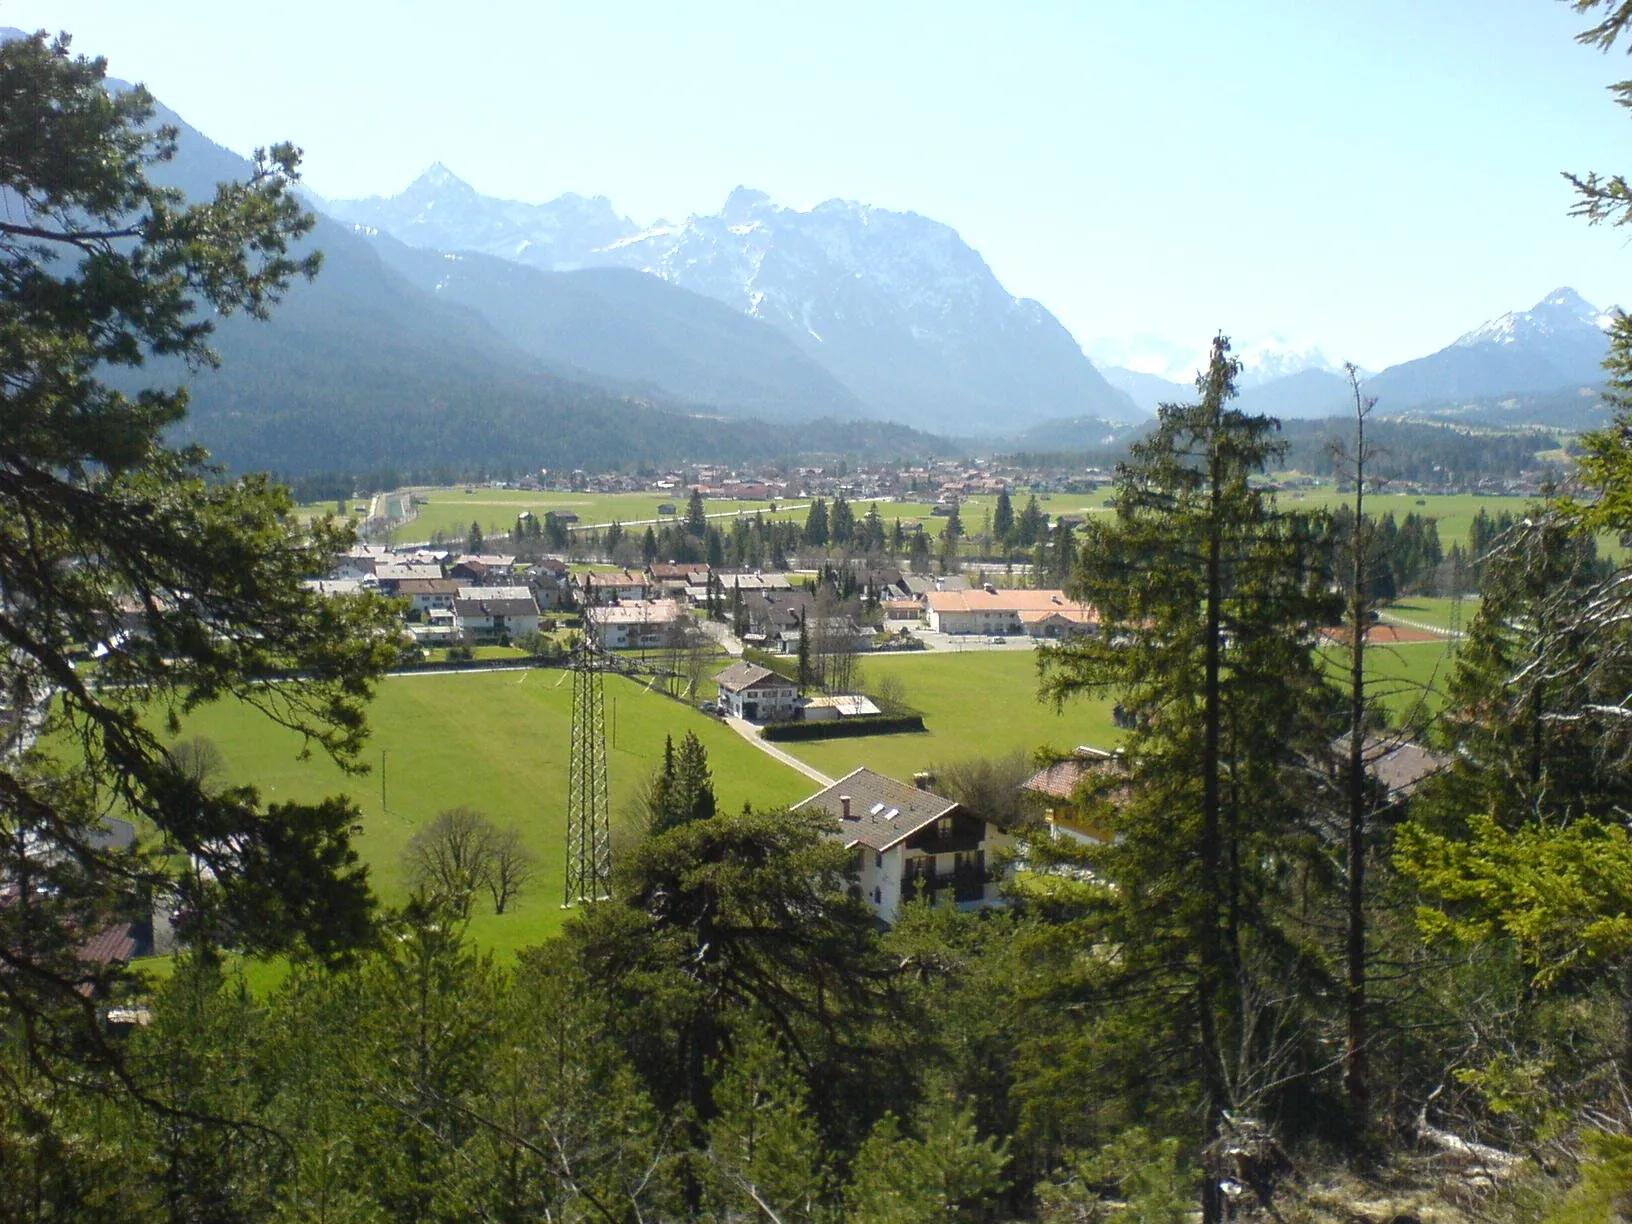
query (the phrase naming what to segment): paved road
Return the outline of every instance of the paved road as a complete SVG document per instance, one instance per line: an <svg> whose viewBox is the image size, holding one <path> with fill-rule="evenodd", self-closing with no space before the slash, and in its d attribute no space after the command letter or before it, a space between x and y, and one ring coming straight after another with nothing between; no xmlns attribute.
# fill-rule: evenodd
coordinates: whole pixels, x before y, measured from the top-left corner
<svg viewBox="0 0 1632 1224"><path fill-rule="evenodd" d="M833 779L776 746L760 738L759 729L756 725L735 717L727 717L724 721L743 738L768 755L825 787L833 784Z"/></svg>
<svg viewBox="0 0 1632 1224"><path fill-rule="evenodd" d="M744 647L742 641L730 632L730 627L720 622L699 620L698 624L702 631L722 648L728 656L739 659L743 657Z"/></svg>
<svg viewBox="0 0 1632 1224"><path fill-rule="evenodd" d="M1024 634L1003 636L1000 642L990 641L988 635L939 633L914 626L909 628L915 638L924 644L927 650L897 652L904 655L920 655L940 652L1013 651L1035 649L1039 642ZM879 652L885 656L891 652Z"/></svg>

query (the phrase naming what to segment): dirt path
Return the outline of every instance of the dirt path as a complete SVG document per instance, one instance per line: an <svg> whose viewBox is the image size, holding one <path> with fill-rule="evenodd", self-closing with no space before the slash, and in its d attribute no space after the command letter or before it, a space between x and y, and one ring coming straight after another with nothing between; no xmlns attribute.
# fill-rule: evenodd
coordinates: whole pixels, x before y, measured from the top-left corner
<svg viewBox="0 0 1632 1224"><path fill-rule="evenodd" d="M833 784L833 779L776 746L760 738L758 727L744 720L728 716L724 721L738 734L761 751L825 787Z"/></svg>

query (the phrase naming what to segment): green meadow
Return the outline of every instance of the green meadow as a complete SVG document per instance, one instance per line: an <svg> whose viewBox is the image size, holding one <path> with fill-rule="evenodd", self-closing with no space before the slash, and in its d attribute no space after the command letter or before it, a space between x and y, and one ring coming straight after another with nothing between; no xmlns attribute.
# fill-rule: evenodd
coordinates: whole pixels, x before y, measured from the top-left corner
<svg viewBox="0 0 1632 1224"><path fill-rule="evenodd" d="M1369 695L1385 709L1395 725L1418 722L1437 713L1444 705L1446 687L1454 661L1455 644L1448 640L1385 646L1373 643L1366 651L1366 667ZM1323 647L1322 657L1332 682L1342 688L1348 684L1348 655L1340 646Z"/></svg>
<svg viewBox="0 0 1632 1224"><path fill-rule="evenodd" d="M540 518L547 512L576 512L582 524L629 523L659 519L658 506L672 503L683 517L689 495L683 492L611 494L560 492L535 492L513 489L456 486L412 490L415 497L423 500L416 518L393 529L393 541L423 541L440 532L445 538L463 537L474 521L488 537L510 532L518 516L525 510ZM782 510L771 516L768 501L709 500L704 504L707 514L740 513L748 517L760 512L769 517L789 517ZM792 515L802 521L805 510L801 509ZM803 499L789 503L804 507Z"/></svg>
<svg viewBox="0 0 1632 1224"><path fill-rule="evenodd" d="M500 826L515 825L538 860L538 875L516 905L501 917L479 901L474 907L470 933L484 946L504 955L536 942L559 928L563 914L565 810L570 729L571 680L562 669L509 672L407 675L383 679L369 715L373 733L363 757L369 773L348 777L326 758L299 759L299 740L240 704L224 703L199 711L185 723L180 737L206 736L219 746L225 761L224 782L255 784L267 801L308 800L334 793L348 793L362 808L362 832L356 843L383 903L400 903L408 895L400 858L411 835L440 811L457 805L475 806ZM661 760L665 735L695 731L707 747L722 807L791 803L814 789L808 779L751 746L722 724L622 677L605 678L611 805L615 834L639 786Z"/></svg>
<svg viewBox="0 0 1632 1224"><path fill-rule="evenodd" d="M523 511L542 517L546 511L578 513L581 524L633 523L659 518L658 506L672 503L683 516L687 500L686 493L663 494L650 492L619 494L541 492L473 486L413 489L413 495L424 501L413 521L399 525L392 532L393 541L420 541L440 532L444 538L463 537L474 521L487 537L509 532ZM704 507L709 515L732 514L804 521L811 498L779 500L774 514L768 501L707 500ZM930 535L940 536L946 518L932 514L934 502L879 500L877 509L888 530L898 518L905 525L919 522ZM1048 514L1085 514L1105 510L1109 490L1088 494L1039 494L1039 506ZM968 535L977 534L997 503L994 495L969 497L960 507L960 518ZM873 502L862 498L851 503L857 518L864 516ZM1013 494L1016 513L1023 507L1030 493ZM318 514L333 510L333 503L302 508Z"/></svg>
<svg viewBox="0 0 1632 1224"><path fill-rule="evenodd" d="M1480 600L1476 594L1459 600L1449 597L1406 596L1393 601L1380 610L1383 621L1397 620L1449 630L1456 628L1465 630L1478 611Z"/></svg>
<svg viewBox="0 0 1632 1224"><path fill-rule="evenodd" d="M899 682L906 704L923 713L926 732L779 744L782 748L830 776L838 777L861 765L903 780L932 764L972 757L991 757L1046 747L1064 752L1082 743L1108 748L1121 738L1111 719L1111 700L1076 698L1059 711L1037 699L1038 672L1035 652L1026 649L958 652L916 652L865 658L861 666L865 683L889 674Z"/></svg>

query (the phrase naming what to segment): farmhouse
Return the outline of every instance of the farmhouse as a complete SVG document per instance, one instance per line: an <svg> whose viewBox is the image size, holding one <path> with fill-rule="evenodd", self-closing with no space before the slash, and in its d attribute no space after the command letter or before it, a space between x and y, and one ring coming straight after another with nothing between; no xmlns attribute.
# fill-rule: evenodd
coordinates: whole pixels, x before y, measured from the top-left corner
<svg viewBox="0 0 1632 1224"><path fill-rule="evenodd" d="M427 563L377 564L371 578L381 593L394 598L402 582L412 580L441 579L443 575L441 564Z"/></svg>
<svg viewBox="0 0 1632 1224"><path fill-rule="evenodd" d="M862 767L797 804L792 811L825 811L835 820L834 834L856 853L856 885L860 895L882 922L893 923L903 903L921 897L953 903L963 910L1003 904L1000 885L987 867L988 853L1013 844L1011 837L996 825L954 801L932 792L930 775L919 774L911 786Z"/></svg>
<svg viewBox="0 0 1632 1224"><path fill-rule="evenodd" d="M1097 631L1098 615L1090 606L1069 600L1060 589L1001 589L988 586L960 591L940 590L925 595L926 616L931 630L949 634L986 634L1009 635L1035 631L1033 636L1064 636L1068 627L1072 633Z"/></svg>
<svg viewBox="0 0 1632 1224"><path fill-rule="evenodd" d="M587 572L579 576L580 587L591 594L597 604L605 605L613 601L642 600L648 598L650 585L645 575L625 570L607 572Z"/></svg>
<svg viewBox="0 0 1632 1224"><path fill-rule="evenodd" d="M479 644L502 642L528 632L537 632L540 627L539 609L528 588L488 588L466 587L461 589L453 604L454 622L466 643Z"/></svg>
<svg viewBox="0 0 1632 1224"><path fill-rule="evenodd" d="M713 677L719 689L719 702L727 714L753 722L783 721L796 717L798 709L798 691L794 683L767 668L747 662L737 662Z"/></svg>
<svg viewBox="0 0 1632 1224"><path fill-rule="evenodd" d="M1034 805L1041 808L1052 837L1084 844L1107 842L1113 835L1091 815L1095 799L1112 789L1125 772L1125 764L1120 754L1080 745L1070 756L1044 767L1021 784L1021 790Z"/></svg>
<svg viewBox="0 0 1632 1224"><path fill-rule="evenodd" d="M463 554L456 558L447 570L449 577L473 583L497 584L511 579L516 563L515 556L495 554Z"/></svg>
<svg viewBox="0 0 1632 1224"><path fill-rule="evenodd" d="M683 626L683 613L678 603L672 600L629 600L615 605L596 608L593 615L597 635L602 649L655 648L677 643L679 633Z"/></svg>
<svg viewBox="0 0 1632 1224"><path fill-rule="evenodd" d="M460 582L454 578L421 578L401 580L397 585L396 597L408 599L414 609L425 615L433 610L451 610L456 598L461 597Z"/></svg>

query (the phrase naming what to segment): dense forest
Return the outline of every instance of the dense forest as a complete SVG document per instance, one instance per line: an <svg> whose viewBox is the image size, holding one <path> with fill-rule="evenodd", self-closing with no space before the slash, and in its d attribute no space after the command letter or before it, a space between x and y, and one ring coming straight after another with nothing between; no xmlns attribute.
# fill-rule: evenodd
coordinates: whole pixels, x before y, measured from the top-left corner
<svg viewBox="0 0 1632 1224"><path fill-rule="evenodd" d="M500 964L464 938L475 879L432 874L404 907L382 909L354 844L361 812L345 797L271 800L253 786L226 786L168 741L180 715L210 701L239 700L357 773L374 686L394 657L392 611L368 596L321 597L301 585L351 540L332 520L303 526L288 490L258 476L224 482L199 451L164 443L187 409L179 391L124 392L106 373L162 353L205 365L215 319L263 314L319 262L302 254L297 150L272 146L249 179L195 205L144 176L169 150L145 90L105 93L103 67L40 35L0 45L0 171L20 216L0 230L0 917L0 1218L37 1221L558 1220L1154 1221L1619 1219L1632 1191L1632 570L1595 555L1599 534L1632 532L1632 318L1615 321L1609 369L1621 424L1584 439L1575 478L1515 521L1480 520L1468 551L1483 597L1449 675L1443 707L1391 715L1365 667L1375 604L1449 555L1426 520L1376 521L1365 505L1390 435L1357 412L1343 470L1355 492L1345 520L1286 513L1261 478L1290 457L1272 422L1232 407L1240 365L1219 335L1193 404L1167 407L1118 468L1115 509L1052 541L1069 595L1097 608L1101 631L1043 651L1036 690L991 695L993 703L1113 696L1125 738L1063 801L1098 837L1054 839L1038 812L1002 806L1019 848L1001 864L1006 905L973 913L916 902L886 931L850 892L854 858L820 816L769 808L718 811L701 746L681 743L624 833L610 897L574 908L561 934ZM162 981L82 953L94 933L157 903L176 915L185 946ZM831 503L801 527L735 526L770 551L812 534L876 541L884 523ZM1627 220L1626 184L1587 176L1576 183L1590 220ZM1587 38L1608 47L1632 24L1621 4ZM1016 541L1041 525L1014 506L995 534ZM242 965L285 968L277 984L252 990ZM997 803L974 787L954 797L996 816ZM132 844L108 836L110 814L139 830ZM148 633L109 634L134 607Z"/></svg>

